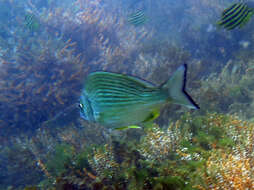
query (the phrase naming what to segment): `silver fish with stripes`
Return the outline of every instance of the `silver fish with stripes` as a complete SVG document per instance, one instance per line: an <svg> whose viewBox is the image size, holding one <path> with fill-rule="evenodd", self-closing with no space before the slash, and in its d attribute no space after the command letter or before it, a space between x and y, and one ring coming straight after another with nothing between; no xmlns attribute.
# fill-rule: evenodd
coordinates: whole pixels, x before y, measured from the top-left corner
<svg viewBox="0 0 254 190"><path fill-rule="evenodd" d="M128 16L128 22L131 24L135 26L138 26L144 24L147 20L147 18L143 10L137 10L137 11L133 13Z"/></svg>
<svg viewBox="0 0 254 190"><path fill-rule="evenodd" d="M25 16L25 26L31 31L35 31L39 30L40 26L39 20L37 19L35 15L31 13L27 13Z"/></svg>
<svg viewBox="0 0 254 190"><path fill-rule="evenodd" d="M254 13L254 3L250 2L242 2L240 3L235 3L233 4L228 8L224 10L221 16L221 19L216 23L220 26L223 27L227 30L231 30L237 28L241 28L248 23L248 22Z"/></svg>
<svg viewBox="0 0 254 190"><path fill-rule="evenodd" d="M175 71L168 81L159 87L154 85L151 83L133 76L108 72L96 72L89 74L85 82L84 88L82 91L79 104L81 117L88 121L98 123L106 127L115 129L132 128L136 128L135 126L152 121L159 116L160 111L163 106L170 103L183 105L192 109L199 109L199 107L185 90L187 66L185 63Z"/></svg>

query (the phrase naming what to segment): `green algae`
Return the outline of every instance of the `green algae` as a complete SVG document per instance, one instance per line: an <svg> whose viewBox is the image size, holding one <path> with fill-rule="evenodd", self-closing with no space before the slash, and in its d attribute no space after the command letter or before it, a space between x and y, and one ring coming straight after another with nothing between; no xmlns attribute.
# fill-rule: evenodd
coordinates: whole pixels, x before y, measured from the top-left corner
<svg viewBox="0 0 254 190"><path fill-rule="evenodd" d="M248 149L249 143L245 136L251 133L251 124L240 120L236 116L214 113L210 113L200 116L194 114L186 113L175 123L173 123L167 128L162 129L155 125L151 128L145 130L134 138L132 129L121 134L128 135L123 138L119 138L119 136L112 137L108 143L104 144L90 144L81 148L74 143L58 142L52 143L52 151L47 152L44 156L36 154L37 158L37 169L40 169L44 176L36 185L27 186L26 188L50 189L54 190L61 189L119 189L124 190L132 189L143 190L166 189L193 189L208 188L209 185L205 179L213 179L216 174L207 169L210 167L207 164L212 155L219 155L211 157L219 160L223 154L230 154L235 148ZM23 160L26 163L35 164L31 156L30 147L26 149L26 144L22 144L23 148L17 146L15 150L19 153L19 157L26 156ZM9 158L15 159L15 155L8 150ZM36 152L37 149L31 149Z"/></svg>
<svg viewBox="0 0 254 190"><path fill-rule="evenodd" d="M50 155L50 157L46 163L46 166L48 170L53 176L57 176L64 172L66 170L65 166L71 164L71 161L74 155L72 146L67 144L60 144L55 147L54 153Z"/></svg>

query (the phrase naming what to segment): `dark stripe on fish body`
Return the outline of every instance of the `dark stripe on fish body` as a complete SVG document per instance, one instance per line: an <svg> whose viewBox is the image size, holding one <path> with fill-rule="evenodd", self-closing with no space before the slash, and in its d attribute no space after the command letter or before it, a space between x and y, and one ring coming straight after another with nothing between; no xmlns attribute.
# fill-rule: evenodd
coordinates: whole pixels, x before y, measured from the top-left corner
<svg viewBox="0 0 254 190"><path fill-rule="evenodd" d="M122 105L131 105L139 103L143 103L144 101L142 97L140 97L136 96L135 98L133 97L129 98L128 96L124 97L108 96L102 95L100 95L96 97L95 102L97 103L101 103L103 105L109 105L113 106Z"/></svg>
<svg viewBox="0 0 254 190"><path fill-rule="evenodd" d="M228 16L232 14L235 10L239 9L239 7L240 7L244 4L240 3L236 3L230 7L223 12L222 15L222 19L223 19Z"/></svg>
<svg viewBox="0 0 254 190"><path fill-rule="evenodd" d="M149 104L149 102L153 102L154 98L153 96L151 96L144 98L145 97L140 98L136 97L138 98L132 100L122 99L108 98L104 98L102 97L101 99L97 99L97 103L101 104L100 105L100 107L103 106L114 107L123 106L123 105L127 106L131 106L139 104L139 105L141 104L145 105L143 104ZM163 101L161 98L159 99Z"/></svg>
<svg viewBox="0 0 254 190"><path fill-rule="evenodd" d="M232 19L224 25L224 27L230 29L230 28L232 29L238 25L239 25L242 20L244 20L244 19L248 14L249 9L248 11L248 9L244 9L243 12L242 10L240 14L239 12L239 16L238 14L234 19Z"/></svg>
<svg viewBox="0 0 254 190"><path fill-rule="evenodd" d="M119 81L113 80L104 79L104 81L98 80L100 81L92 81L94 82L93 86L101 85L100 88L103 88L103 85L107 86L108 88L113 87L111 88L115 87L120 89L124 89L129 88L127 89L132 89L132 91L140 92L145 91L146 88L143 87L135 84L129 83L125 81L117 80Z"/></svg>
<svg viewBox="0 0 254 190"><path fill-rule="evenodd" d="M109 84L116 85L114 84L119 84L124 86L126 84L132 84L135 82L129 81L125 79L110 77L95 77L97 78L93 78L92 81L93 84L98 84L96 83L100 84L105 83L105 82ZM135 83L136 87L137 85L139 86L141 86Z"/></svg>
<svg viewBox="0 0 254 190"><path fill-rule="evenodd" d="M112 93L108 93L106 94L102 92L100 94L96 93L95 99L101 97L110 97L108 98L114 97L125 98L126 100L127 96L129 100L129 98L132 99L142 98L143 97L139 94L141 93L137 93L137 94L127 90L128 91L124 91L120 97L118 93L117 95L113 90ZM120 91L119 89L118 91Z"/></svg>
<svg viewBox="0 0 254 190"><path fill-rule="evenodd" d="M235 3L228 8L223 11L222 16L226 15L227 14L233 9L237 6L241 5L239 4L241 3Z"/></svg>
<svg viewBox="0 0 254 190"><path fill-rule="evenodd" d="M134 88L142 91L146 91L152 89L154 89L154 86L151 84L142 80L129 78L117 78L119 79L112 78L112 80L116 80L120 82L121 82L122 86L123 85L129 84L128 85L133 87Z"/></svg>
<svg viewBox="0 0 254 190"><path fill-rule="evenodd" d="M240 28L246 24L248 21L249 23L250 18L252 17L254 13L254 9L253 8L249 8L249 10L248 14L245 19L241 22L239 26Z"/></svg>
<svg viewBox="0 0 254 190"><path fill-rule="evenodd" d="M237 19L241 16L242 16L242 15L247 9L247 7L246 6L242 6L242 7L238 9L231 15L225 18L221 23L221 25L230 25L230 23Z"/></svg>
<svg viewBox="0 0 254 190"><path fill-rule="evenodd" d="M129 18L133 18L137 17L144 16L144 12L143 11L139 11L135 13L134 13L129 16Z"/></svg>
<svg viewBox="0 0 254 190"><path fill-rule="evenodd" d="M142 98L143 97L133 96L118 96L113 94L109 94L101 93L99 94L97 94L96 99L98 98L109 99L116 99L116 101L120 101L120 100L124 101L128 101L135 100L138 98Z"/></svg>
<svg viewBox="0 0 254 190"><path fill-rule="evenodd" d="M104 106L104 107L108 106L106 107L114 107L114 106L116 107L125 105L126 106L132 106L136 104L144 104L145 102L141 100L136 99L138 100L126 101L121 101L115 102L115 100L114 99L108 100L110 99L101 99L96 102L96 103L100 105L100 107Z"/></svg>
<svg viewBox="0 0 254 190"><path fill-rule="evenodd" d="M122 104L128 105L132 104L143 103L153 99L154 97L155 96L161 93L161 91L159 90L154 90L153 92L145 93L141 93L133 95L128 91L129 92L125 92L119 96L119 94L116 95L115 93L104 93L104 92L100 90L98 94L98 90L96 93L96 97L94 99L95 102L100 102L105 105L109 105L112 104L112 106L117 104L124 105ZM118 88L117 90L119 90Z"/></svg>
<svg viewBox="0 0 254 190"><path fill-rule="evenodd" d="M32 26L32 22L27 22L26 25L27 27L31 27Z"/></svg>
<svg viewBox="0 0 254 190"><path fill-rule="evenodd" d="M101 94L105 93L111 96L117 95L118 96L120 95L126 97L131 97L136 98L141 97L141 95L145 92L150 92L158 89L153 87L150 83L135 78L122 76L121 75L104 73L97 73L93 75L88 80L88 82L85 88L86 92L88 93L90 97L96 99L98 96L98 91Z"/></svg>
<svg viewBox="0 0 254 190"><path fill-rule="evenodd" d="M129 22L133 23L142 21L146 20L145 19L144 15L143 17L140 17L129 19Z"/></svg>
<svg viewBox="0 0 254 190"><path fill-rule="evenodd" d="M127 106L132 106L136 104L140 104L141 101L140 100L124 101L119 101L115 102L117 101L113 99L109 100L111 99L100 99L96 101L96 104L100 106L98 107L115 107L124 106L122 105Z"/></svg>
<svg viewBox="0 0 254 190"><path fill-rule="evenodd" d="M111 107L120 105L122 105L120 106L125 105L129 106L137 104L144 103L144 101L138 99L129 101L117 101L114 99L99 99L95 102L100 103L100 105L110 106Z"/></svg>
<svg viewBox="0 0 254 190"><path fill-rule="evenodd" d="M136 95L132 96L134 95L124 94L126 95L121 94L119 97L119 95L111 94L110 93L106 94L102 92L96 94L96 96L95 100L104 101L116 101L112 103L114 103L123 102L121 103L128 102L126 103L141 102L148 102L150 100L154 100L154 97L161 97L158 99L161 99L163 95L164 98L164 94L159 89L157 90L152 91L154 92L144 93L138 96Z"/></svg>
<svg viewBox="0 0 254 190"><path fill-rule="evenodd" d="M124 92L120 91L119 88L115 89L111 89L113 88L109 89L102 89L96 90L96 97L99 96L103 96L101 95L108 96L119 97L123 97L134 98L134 99L138 97L147 97L151 95L149 94L160 93L161 91L161 89L156 89L152 91L139 93L140 94L134 94L129 92L128 90Z"/></svg>
<svg viewBox="0 0 254 190"><path fill-rule="evenodd" d="M28 22L31 22L33 20L34 16L33 15L30 15L26 16L25 20Z"/></svg>
<svg viewBox="0 0 254 190"><path fill-rule="evenodd" d="M101 102L115 104L122 103L124 104L132 102L142 102L142 100L137 98L135 99L130 99L132 100L125 98L118 98L110 96L101 96L96 98L96 102Z"/></svg>
<svg viewBox="0 0 254 190"><path fill-rule="evenodd" d="M134 15L129 17L128 20L129 21L137 20L138 19L144 17L144 14L137 14L139 15Z"/></svg>
<svg viewBox="0 0 254 190"><path fill-rule="evenodd" d="M131 91L130 93L130 90L117 87L106 86L106 87L103 86L102 88L102 86L96 90L96 93L114 94L119 95L117 96L122 96L120 95L125 96L127 93L130 96L139 96L139 92L138 94L139 91Z"/></svg>
<svg viewBox="0 0 254 190"><path fill-rule="evenodd" d="M119 83L120 81L123 86L126 84L128 84L136 88L142 89L146 89L147 87L146 85L141 82L134 79L122 77L112 77L110 76L106 78L104 77L103 76L102 81L105 81L105 79L108 79L110 84L110 80L113 83L117 83L121 84Z"/></svg>
<svg viewBox="0 0 254 190"><path fill-rule="evenodd" d="M99 95L101 94L110 95L114 95L120 97L125 97L126 95L126 93L119 92L118 88L117 90L111 89L98 89L97 91L96 89L96 93ZM129 97L136 97L136 95L130 94L129 93Z"/></svg>
<svg viewBox="0 0 254 190"><path fill-rule="evenodd" d="M146 93L143 94L138 96L134 95L135 96L131 95L131 97L128 93L127 95L121 94L122 95L117 94L117 96L114 92L113 94L111 93L100 92L96 94L96 98L115 99L118 101L118 100L127 101L139 99L145 99L149 98L148 99L153 96L160 94L161 92L162 91L158 90L157 91Z"/></svg>
<svg viewBox="0 0 254 190"><path fill-rule="evenodd" d="M140 19L127 21L132 24L144 23L146 18L140 18Z"/></svg>
<svg viewBox="0 0 254 190"><path fill-rule="evenodd" d="M31 24L34 20L34 16L32 15L28 15L25 19L27 23L27 24Z"/></svg>
<svg viewBox="0 0 254 190"><path fill-rule="evenodd" d="M244 22L244 20L249 16L247 15L251 13L251 10L246 10L248 11L244 14L246 15L244 15L239 19L238 20L238 21L233 22L235 23L231 23L231 25L226 27L228 30L232 29L238 26L243 22Z"/></svg>
<svg viewBox="0 0 254 190"><path fill-rule="evenodd" d="M112 73L102 72L98 72L90 76L90 79L91 77L93 81L94 79L104 81L106 79L107 79L111 80L115 82L117 80L123 80L129 82L127 81L131 81L133 83L140 83L144 86L142 83L142 82L137 81L135 77L129 77L126 75Z"/></svg>
<svg viewBox="0 0 254 190"><path fill-rule="evenodd" d="M142 83L134 80L123 78L117 77L119 78L114 77L110 77L106 76L108 77L101 77L103 78L96 77L96 79L93 79L92 83L95 84L108 84L114 86L118 86L116 87L122 88L126 86L130 88L136 89L138 91L145 91L149 89L146 85Z"/></svg>
<svg viewBox="0 0 254 190"><path fill-rule="evenodd" d="M132 20L136 20L144 17L144 13L139 13L141 14L137 14L129 18Z"/></svg>
<svg viewBox="0 0 254 190"><path fill-rule="evenodd" d="M137 19L133 19L131 22L132 23L136 23L140 22L145 21L146 17L141 17Z"/></svg>
<svg viewBox="0 0 254 190"><path fill-rule="evenodd" d="M137 99L135 99L131 98L133 99L123 98L124 97L118 98L114 97L110 96L111 97L105 96L107 97L103 96L100 96L102 97L98 97L96 100L96 102L101 102L115 104L120 104L118 103L125 104L129 104L135 102L144 102L140 99L135 98Z"/></svg>
<svg viewBox="0 0 254 190"><path fill-rule="evenodd" d="M132 96L139 97L139 94L132 91L117 89L112 89L111 87L112 92L111 95L109 94L111 93L107 93L108 95L109 96L113 96L114 95L114 91L121 92L123 95L124 98L126 95ZM94 96L91 97L94 97L96 100L96 98L100 96L100 95L101 94L103 93L97 94L99 93L96 91L95 90Z"/></svg>
<svg viewBox="0 0 254 190"><path fill-rule="evenodd" d="M240 7L238 7L233 10L232 9L232 13L231 11L230 14L224 16L221 20L222 20L222 24L224 24L224 21L226 23L227 22L235 17L241 13L243 9L244 10L245 9L245 5L241 4L240 3Z"/></svg>
<svg viewBox="0 0 254 190"><path fill-rule="evenodd" d="M133 24L138 23L144 22L145 21L145 17L144 12L141 11L137 13L130 16L129 15L128 22L129 22Z"/></svg>
<svg viewBox="0 0 254 190"><path fill-rule="evenodd" d="M143 24L146 20L146 18L141 19L143 20L138 20L135 22L132 23L135 25Z"/></svg>
<svg viewBox="0 0 254 190"><path fill-rule="evenodd" d="M248 9L243 9L241 12L229 21L226 23L224 25L225 28L230 27L232 26L247 15L248 11Z"/></svg>
<svg viewBox="0 0 254 190"><path fill-rule="evenodd" d="M109 90L109 88L112 92L113 94L115 91L119 93L132 95L139 96L140 96L140 93L142 93L138 90L131 88L123 88L122 86L120 87L116 86L112 86L112 84L100 84L93 87L95 87L95 91L93 88L92 91L94 91L95 95L98 91L98 90L103 91L104 89ZM86 90L89 92L89 89Z"/></svg>
<svg viewBox="0 0 254 190"><path fill-rule="evenodd" d="M114 97L119 98L130 99L134 99L142 97L142 96L130 94L131 93L122 93L120 94L114 91L110 92L100 91L98 92L97 90L96 94L96 98L101 97L107 97L109 98Z"/></svg>

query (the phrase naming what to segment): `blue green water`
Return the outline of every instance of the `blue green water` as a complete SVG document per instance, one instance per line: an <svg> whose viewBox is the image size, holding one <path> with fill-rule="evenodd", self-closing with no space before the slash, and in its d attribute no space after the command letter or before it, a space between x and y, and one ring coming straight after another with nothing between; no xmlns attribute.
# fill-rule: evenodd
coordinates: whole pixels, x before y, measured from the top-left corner
<svg viewBox="0 0 254 190"><path fill-rule="evenodd" d="M224 177L225 184L220 184L215 174L209 173L209 161L220 151L224 153L235 152L244 155L238 148L250 155L241 159L252 160L253 152L249 147L254 115L253 100L254 37L253 33L254 23L253 18L243 27L228 31L217 25L223 11L237 1L207 0L84 0L0 0L0 172L0 189L157 189L211 189L219 186L223 189L233 189ZM87 121L80 117L79 101L87 76L94 71L105 71L129 75L143 79L160 88L183 63L188 65L186 90L199 106L201 110L193 110L174 104L169 104L160 109L160 116L146 127L116 131L97 123ZM249 170L250 183L237 181L246 189L251 189L254 185L253 170ZM230 128L230 126L246 126L249 133ZM245 121L251 124L239 124L231 123L231 115L239 122ZM216 121L211 121L212 127L208 128L210 119L213 115L220 122L217 126ZM249 142L241 140L244 135L249 136ZM191 154L191 159L184 157L182 153ZM195 154L199 154L200 159L195 158ZM215 180L209 182L207 176ZM178 122L182 130L178 131ZM212 164L220 163L219 159ZM203 168L199 172L196 168Z"/></svg>

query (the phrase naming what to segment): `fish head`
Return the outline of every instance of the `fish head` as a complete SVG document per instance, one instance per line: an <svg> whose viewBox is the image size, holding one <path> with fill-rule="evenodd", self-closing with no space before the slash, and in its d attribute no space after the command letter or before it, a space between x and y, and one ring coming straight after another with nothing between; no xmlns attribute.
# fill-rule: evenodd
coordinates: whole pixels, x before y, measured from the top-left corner
<svg viewBox="0 0 254 190"><path fill-rule="evenodd" d="M84 119L88 121L95 121L94 116L93 110L91 104L91 103L88 97L85 92L83 92L80 98L79 109L80 107L80 116Z"/></svg>

